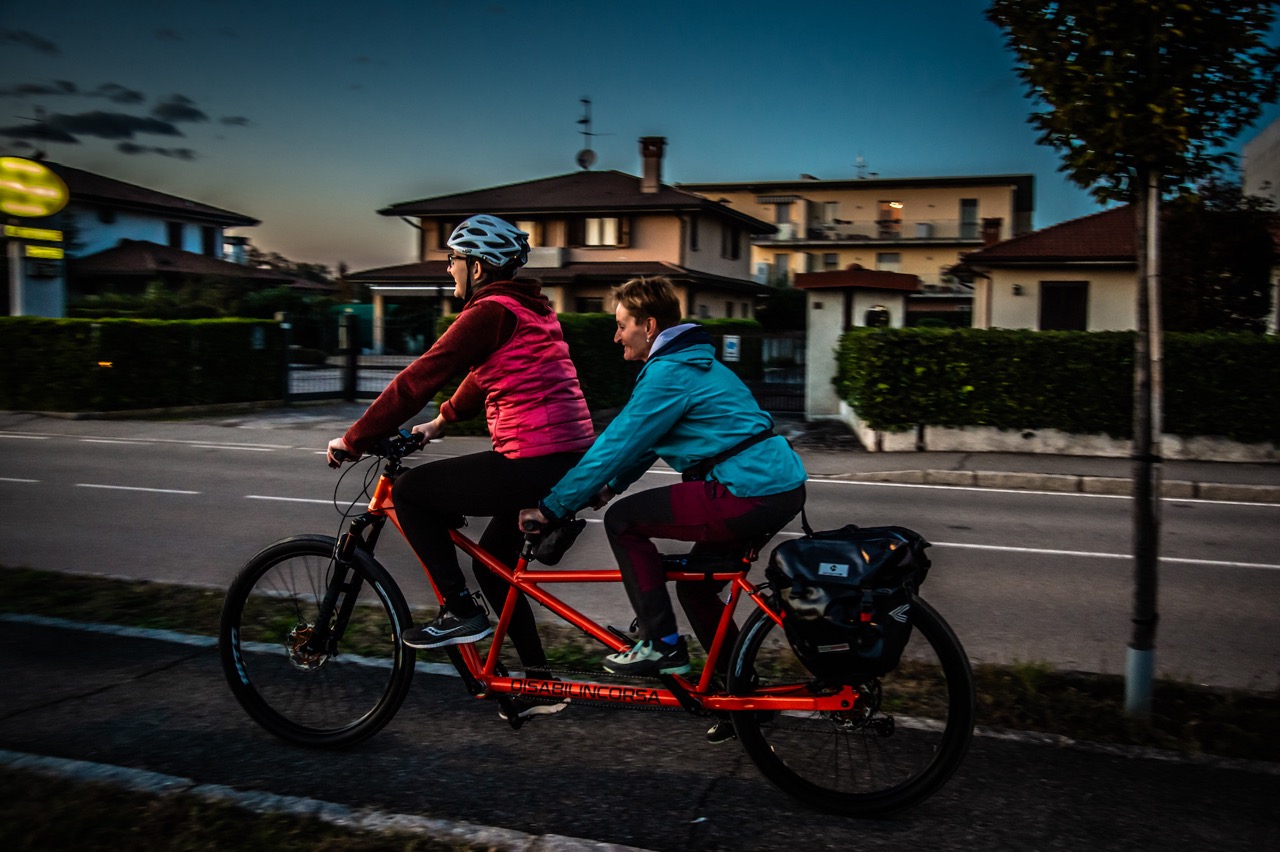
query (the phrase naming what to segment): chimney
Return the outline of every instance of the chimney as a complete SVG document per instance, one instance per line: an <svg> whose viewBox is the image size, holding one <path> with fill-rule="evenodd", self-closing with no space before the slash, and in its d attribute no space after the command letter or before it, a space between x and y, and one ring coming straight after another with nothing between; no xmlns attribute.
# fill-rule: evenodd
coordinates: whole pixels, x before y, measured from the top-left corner
<svg viewBox="0 0 1280 852"><path fill-rule="evenodd" d="M662 181L662 162L666 141L665 137L658 136L640 137L640 146L643 163L643 174L641 186L641 193L651 194L658 192Z"/></svg>
<svg viewBox="0 0 1280 852"><path fill-rule="evenodd" d="M1001 238L1002 223L1003 221L1001 217L981 219L981 237L984 247L1000 242Z"/></svg>

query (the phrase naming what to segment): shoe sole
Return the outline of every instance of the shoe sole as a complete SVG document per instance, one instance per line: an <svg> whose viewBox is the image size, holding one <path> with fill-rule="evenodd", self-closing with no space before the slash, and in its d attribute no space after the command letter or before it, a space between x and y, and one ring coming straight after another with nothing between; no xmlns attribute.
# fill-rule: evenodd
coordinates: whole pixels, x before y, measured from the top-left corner
<svg viewBox="0 0 1280 852"><path fill-rule="evenodd" d="M568 708L570 702L567 700L551 704L535 705L517 714L519 718L527 719L534 716L549 715L556 714ZM500 710L498 715L503 721L507 721L508 718L504 710Z"/></svg>
<svg viewBox="0 0 1280 852"><path fill-rule="evenodd" d="M659 668L656 673L644 672L638 672L621 667L617 668L611 668L607 665L602 666L604 671L611 674L637 676L649 676L654 677L664 675L688 674L691 670L691 665L685 664L686 665L664 668Z"/></svg>
<svg viewBox="0 0 1280 852"><path fill-rule="evenodd" d="M420 650L432 649L457 645L474 643L492 634L494 629L491 627L479 634L459 637L450 637L429 643L425 640L416 640L412 641L402 638L402 644L408 647Z"/></svg>

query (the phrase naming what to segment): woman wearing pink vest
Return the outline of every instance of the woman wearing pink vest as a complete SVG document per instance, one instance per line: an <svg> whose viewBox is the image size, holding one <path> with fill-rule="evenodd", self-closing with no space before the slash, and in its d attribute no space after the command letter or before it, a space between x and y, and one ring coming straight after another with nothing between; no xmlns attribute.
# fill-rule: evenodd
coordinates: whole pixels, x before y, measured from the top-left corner
<svg viewBox="0 0 1280 852"><path fill-rule="evenodd" d="M431 648L474 642L493 632L485 610L468 589L448 532L464 516L490 516L480 546L506 564L514 565L523 539L516 521L519 509L535 504L581 457L595 439L590 416L554 310L536 282L511 280L528 256L527 234L495 216L479 215L462 222L449 237L448 268L455 282L455 296L466 301L456 321L423 355L403 370L344 434L329 443L329 462L336 467L335 449L357 456L420 412L447 381L466 371L466 377L436 418L411 430L429 439L441 436L447 423L485 412L494 451L435 461L406 471L395 483L393 497L405 536L428 569L445 602L434 621L404 633L404 643L414 648ZM545 657L531 608L522 595L511 624L511 636L525 669L547 678ZM488 600L500 606L508 587L483 568L474 571ZM546 705L521 712L549 712Z"/></svg>

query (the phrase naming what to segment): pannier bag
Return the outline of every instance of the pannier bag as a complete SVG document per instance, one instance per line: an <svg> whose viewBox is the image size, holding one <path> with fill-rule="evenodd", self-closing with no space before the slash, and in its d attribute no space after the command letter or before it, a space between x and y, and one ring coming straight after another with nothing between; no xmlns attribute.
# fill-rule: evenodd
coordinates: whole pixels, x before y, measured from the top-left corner
<svg viewBox="0 0 1280 852"><path fill-rule="evenodd" d="M765 573L780 597L785 632L792 649L812 674L823 680L857 685L887 673L897 666L911 633L911 603L931 564L924 550L931 545L921 535L905 527L889 526L860 528L851 524L840 529L814 532L774 547Z"/></svg>

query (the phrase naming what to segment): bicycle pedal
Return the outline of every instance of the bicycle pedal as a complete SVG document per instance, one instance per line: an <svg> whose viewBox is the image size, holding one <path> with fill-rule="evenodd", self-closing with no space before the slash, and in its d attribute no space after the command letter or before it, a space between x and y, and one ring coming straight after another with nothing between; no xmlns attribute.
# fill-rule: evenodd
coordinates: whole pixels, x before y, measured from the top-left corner
<svg viewBox="0 0 1280 852"><path fill-rule="evenodd" d="M507 723L514 730L519 730L528 719L521 717L518 705L508 696L499 696L498 700L505 714Z"/></svg>

